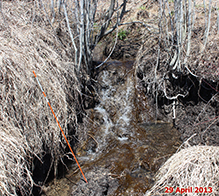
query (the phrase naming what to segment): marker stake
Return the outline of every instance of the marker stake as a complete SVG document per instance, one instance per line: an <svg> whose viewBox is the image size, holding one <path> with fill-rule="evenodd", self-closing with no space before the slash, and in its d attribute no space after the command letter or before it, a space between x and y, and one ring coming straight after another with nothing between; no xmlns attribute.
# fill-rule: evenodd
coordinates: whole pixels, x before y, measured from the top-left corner
<svg viewBox="0 0 219 196"><path fill-rule="evenodd" d="M86 181L87 184L88 182L79 164L79 162L78 162L76 157L70 145L70 144L67 139L64 132L61 127L59 122L50 104L42 87L34 71L33 72L33 73L43 94L46 99L47 102L49 106L56 121L57 122L60 129L65 139L65 141L66 141L69 148L77 164L83 176L85 181Z"/></svg>

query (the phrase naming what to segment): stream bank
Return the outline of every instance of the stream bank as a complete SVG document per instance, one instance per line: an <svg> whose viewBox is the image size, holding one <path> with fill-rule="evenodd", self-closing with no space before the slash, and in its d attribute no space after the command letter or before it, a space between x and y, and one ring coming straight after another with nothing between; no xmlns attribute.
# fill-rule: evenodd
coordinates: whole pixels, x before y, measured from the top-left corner
<svg viewBox="0 0 219 196"><path fill-rule="evenodd" d="M181 144L179 132L174 128L171 123L166 123L162 121L155 123L154 118L154 113L148 104L147 99L145 95L140 88L135 88L136 82L134 62L128 62L112 61L105 64L97 77L96 84L100 102L96 105L94 109L89 109L89 119L90 119L87 136L87 140L77 149L77 156L88 181L88 185L84 182L78 169L74 163L65 177L52 183L46 190L45 195L49 196L59 195L63 196L72 195L135 195L142 195L154 184L154 176L159 168L177 149Z"/></svg>

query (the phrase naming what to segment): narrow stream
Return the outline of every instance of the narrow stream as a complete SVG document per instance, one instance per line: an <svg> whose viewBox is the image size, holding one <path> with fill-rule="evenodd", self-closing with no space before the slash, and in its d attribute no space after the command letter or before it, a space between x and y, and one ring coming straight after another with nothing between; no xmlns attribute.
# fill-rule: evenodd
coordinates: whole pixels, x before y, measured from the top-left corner
<svg viewBox="0 0 219 196"><path fill-rule="evenodd" d="M148 105L147 100L143 93L135 88L135 78L133 75L134 71L129 61L128 67L125 63L117 62L108 64L107 68L100 73L98 79L100 86L100 103L90 112L91 126L88 133L88 139L81 148L77 150L77 156L82 166L84 172L88 177L88 185L81 180L80 172L74 164L66 177L51 184L45 195L57 195L61 196L78 195L128 195L142 195L154 184L154 175L162 164L176 151L180 144L179 135L178 131L173 128L171 124L162 122L153 123L153 112Z"/></svg>

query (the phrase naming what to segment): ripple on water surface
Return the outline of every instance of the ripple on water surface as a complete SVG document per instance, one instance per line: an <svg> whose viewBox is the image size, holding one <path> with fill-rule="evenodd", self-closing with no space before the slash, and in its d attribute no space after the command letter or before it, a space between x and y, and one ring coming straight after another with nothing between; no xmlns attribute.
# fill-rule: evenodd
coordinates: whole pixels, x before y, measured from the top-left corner
<svg viewBox="0 0 219 196"><path fill-rule="evenodd" d="M95 158L91 161L91 158L84 163L83 169L87 172L91 171L97 168L106 168L110 177L117 180L118 184L112 195L141 195L147 191L152 186L154 181L153 178L155 174L163 163L174 153L175 153L180 144L179 135L178 131L171 126L173 125L166 123L160 123L156 124L151 124L131 125L129 129L131 130L132 134L128 134L124 137L119 137L112 134L103 137L105 144L103 148L95 153L89 153L90 143L94 143L93 138L89 138L87 142L87 148L83 148L80 153L89 157L95 154ZM97 132L91 137L97 138L101 138L101 132Z"/></svg>

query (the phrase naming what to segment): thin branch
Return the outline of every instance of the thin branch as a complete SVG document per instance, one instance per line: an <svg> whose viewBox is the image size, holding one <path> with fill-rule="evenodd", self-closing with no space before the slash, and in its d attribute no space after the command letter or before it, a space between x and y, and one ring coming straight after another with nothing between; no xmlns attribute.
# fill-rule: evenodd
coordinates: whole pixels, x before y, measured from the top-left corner
<svg viewBox="0 0 219 196"><path fill-rule="evenodd" d="M54 0L51 0L51 7L52 19L51 23L53 23L55 18L54 4Z"/></svg>
<svg viewBox="0 0 219 196"><path fill-rule="evenodd" d="M210 18L211 20L211 2L213 1L209 0L209 8L208 21L208 25L205 31L205 40L204 45L201 51L202 54L205 49L208 39L210 27L211 22Z"/></svg>
<svg viewBox="0 0 219 196"><path fill-rule="evenodd" d="M42 1L43 0L40 0L42 6L45 13L47 19L54 32L55 32L55 31L51 22L49 18L48 14Z"/></svg>
<svg viewBox="0 0 219 196"><path fill-rule="evenodd" d="M126 12L126 6L127 0L123 0L123 8L119 17L118 16L118 10L117 13L117 22L111 29L106 32L107 27L109 26L109 23L112 17L113 13L110 14L111 17L108 17L107 20L101 28L100 34L96 37L96 39L95 44L96 44L105 36L106 36L115 30L119 25L123 17ZM111 0L111 4L112 2L114 0ZM115 5L115 2L114 3Z"/></svg>
<svg viewBox="0 0 219 196"><path fill-rule="evenodd" d="M203 0L204 9L205 19L205 30L207 27L207 20L206 9L206 5L205 0Z"/></svg>
<svg viewBox="0 0 219 196"><path fill-rule="evenodd" d="M193 12L192 17L192 27L190 28L194 29L195 19L195 14L196 16L195 12L196 14L195 6L196 8L196 4L195 0L193 0L193 10L192 14Z"/></svg>
<svg viewBox="0 0 219 196"><path fill-rule="evenodd" d="M63 3L63 7L66 20L67 25L69 32L70 37L75 50L75 65L77 65L77 52L78 50L75 44L74 39L70 26L68 17L65 3Z"/></svg>
<svg viewBox="0 0 219 196"><path fill-rule="evenodd" d="M171 12L169 7L169 3L168 0L166 0L166 3L167 7L170 20L171 28L172 33L171 36L172 44L174 41L173 37L174 33L174 29L173 25Z"/></svg>
<svg viewBox="0 0 219 196"><path fill-rule="evenodd" d="M176 153L180 151L181 150L183 146L189 147L192 145L189 144L189 140L191 140L195 135L196 137L197 133L195 133L189 137L185 142L183 142L177 150Z"/></svg>
<svg viewBox="0 0 219 196"><path fill-rule="evenodd" d="M189 72L189 73L195 77L199 77L198 76L191 72L191 71L186 64L185 67Z"/></svg>
<svg viewBox="0 0 219 196"><path fill-rule="evenodd" d="M188 38L187 47L186 56L184 62L184 64L186 64L188 56L190 55L191 41L191 37L192 27L191 23L192 13L191 9L192 5L191 4L191 0L188 0Z"/></svg>
<svg viewBox="0 0 219 196"><path fill-rule="evenodd" d="M219 34L219 7L218 9L217 5L216 3L217 15L217 34Z"/></svg>
<svg viewBox="0 0 219 196"><path fill-rule="evenodd" d="M96 69L100 67L109 59L113 52L117 43L118 37L118 28L117 26L116 38L113 48L107 58L100 64L94 69Z"/></svg>
<svg viewBox="0 0 219 196"><path fill-rule="evenodd" d="M117 26L128 25L136 23L142 24L150 33L152 31L148 28L152 28L158 31L159 29L152 26L144 23L145 22L137 21L131 21L133 22L121 23ZM160 32L155 32L157 34Z"/></svg>
<svg viewBox="0 0 219 196"><path fill-rule="evenodd" d="M103 36L104 36L105 32L108 27L112 17L114 13L115 1L116 0L111 0L111 3L109 8L108 13L106 17L106 21L101 27L100 33L96 38L95 43L98 43Z"/></svg>
<svg viewBox="0 0 219 196"><path fill-rule="evenodd" d="M79 31L80 29L79 40L79 44L80 46L79 51L80 49L79 53L78 68L78 72L80 69L80 67L82 59L82 52L85 52L83 51L82 50L84 46L84 14L85 16L84 9L84 0L80 0L80 24L79 24L80 26Z"/></svg>

